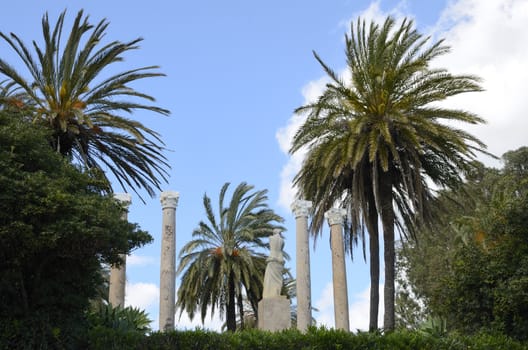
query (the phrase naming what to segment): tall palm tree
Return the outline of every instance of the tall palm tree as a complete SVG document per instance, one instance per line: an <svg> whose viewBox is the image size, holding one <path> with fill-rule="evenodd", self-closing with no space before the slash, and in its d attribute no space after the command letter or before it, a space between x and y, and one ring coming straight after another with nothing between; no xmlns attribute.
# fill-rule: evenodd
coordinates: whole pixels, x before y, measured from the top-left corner
<svg viewBox="0 0 528 350"><path fill-rule="evenodd" d="M225 197L230 183L224 184L220 191L218 213L214 212L210 199L206 194L202 197L208 223L201 221L193 233L194 240L187 243L180 251L180 263L177 270L177 274L183 273L178 293L177 305L183 313L184 309L192 319L199 309L203 323L210 306L212 313L218 307L221 313L226 315L227 330L236 331L236 309L238 305L240 319L244 321L243 308L243 297L246 296L256 314L258 301L262 298L263 281L267 255L263 252L270 247L263 239L273 234L274 228L282 228L277 224L284 220L267 207L267 190L253 191L254 187L243 182L234 189L230 202L225 205Z"/></svg>
<svg viewBox="0 0 528 350"><path fill-rule="evenodd" d="M351 25L350 35L345 35L347 67L350 78L342 78L322 61L315 52L315 57L331 80L317 101L297 108L296 113L307 114L307 118L294 137L290 152L294 153L304 147L308 151L301 170L296 178L300 196L315 202L312 232L320 231L322 224L321 215L333 205L344 205L350 210L352 240L366 228L371 236L371 259L377 259L377 224L379 217L383 229L385 272L384 299L384 329L394 329L395 225L403 235L411 233L417 224L429 222L429 206L434 194L428 184L428 180L440 187L454 188L460 183L463 172L469 169L477 151L484 151L485 145L475 137L453 126L452 121L475 124L484 122L480 117L466 111L446 108L439 103L449 97L466 92L480 91L479 78L469 75L452 75L447 70L429 67L434 58L449 52L449 48L440 40L428 46L429 38L423 36L414 29L413 22L406 19L397 27L394 18L388 17L381 26L372 21L368 27L364 20L358 19L356 26ZM375 324L377 300L371 300L371 329Z"/></svg>
<svg viewBox="0 0 528 350"><path fill-rule="evenodd" d="M84 16L82 10L77 14L66 42L62 44L65 11L59 16L55 26L51 29L47 14L43 15L42 24L44 43L41 47L36 41L32 42L34 53L16 34L0 32L0 36L16 53L24 64L30 78L26 78L5 60L0 59L0 73L5 76L4 91L14 91L17 95L0 94L2 106L5 102L30 110L35 122L52 129L51 146L58 152L69 157L106 178L104 172L107 168L125 190L127 186L136 191L142 187L152 196L155 189L159 189L161 182L166 180L168 164L163 154L164 145L158 133L125 116L139 110L146 110L168 116L169 111L150 104L155 98L132 88L130 84L145 78L163 76L164 74L157 72L157 65L132 69L115 74L107 71L116 63L124 60L123 53L139 48L140 38L127 42L113 41L102 45L104 35L109 23L104 19L94 26L88 22L88 16Z"/></svg>

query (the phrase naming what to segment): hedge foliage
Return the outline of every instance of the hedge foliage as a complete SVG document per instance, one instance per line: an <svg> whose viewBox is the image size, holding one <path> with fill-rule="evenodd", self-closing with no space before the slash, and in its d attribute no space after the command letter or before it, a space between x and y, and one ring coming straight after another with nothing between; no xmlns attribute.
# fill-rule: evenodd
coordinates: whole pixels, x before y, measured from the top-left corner
<svg viewBox="0 0 528 350"><path fill-rule="evenodd" d="M370 333L359 333L355 334L342 331L321 328L317 329L313 328L305 334L292 330L274 333L252 330L233 333L219 333L201 330L187 331L177 331L166 333L156 332L144 337L138 334L112 332L108 330L90 333L88 349L123 349L198 350L223 350L240 349L263 350L342 350L346 349L355 350L380 349L403 350L425 349L452 350L499 350L503 349L507 350L528 349L528 343L523 344L501 335L488 335L484 334L472 336L453 335L440 337L421 332L400 331L388 334Z"/></svg>

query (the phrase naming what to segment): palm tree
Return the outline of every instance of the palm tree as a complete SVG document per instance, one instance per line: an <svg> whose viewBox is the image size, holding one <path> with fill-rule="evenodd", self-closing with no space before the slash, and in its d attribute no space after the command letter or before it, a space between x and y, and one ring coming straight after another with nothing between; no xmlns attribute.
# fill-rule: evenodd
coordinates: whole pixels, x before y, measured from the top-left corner
<svg viewBox="0 0 528 350"><path fill-rule="evenodd" d="M220 191L217 217L213 210L210 199L206 194L202 197L208 223L201 221L193 233L193 239L180 250L180 263L176 274L183 273L178 293L177 305L181 313L185 310L192 319L197 311L200 310L202 323L210 306L212 313L219 307L221 314L226 314L226 324L229 331L236 331L236 309L238 305L240 320L244 320L243 309L244 293L256 314L258 301L262 298L263 281L267 257L263 251L270 246L262 239L273 234L273 230L281 227L276 224L284 220L267 207L267 190L253 191L254 187L243 182L233 191L230 202L225 207L225 196L230 183L224 184Z"/></svg>
<svg viewBox="0 0 528 350"><path fill-rule="evenodd" d="M326 65L315 52L315 57L331 80L317 101L298 108L295 112L307 115L307 119L295 135L290 152L294 153L302 148L308 152L296 180L300 196L315 202L312 232L320 232L322 225L321 215L333 205L345 205L350 212L351 219L349 242L361 236L365 225L371 237L371 257L375 263L377 254L377 219L381 219L383 231L385 271L384 300L384 329L394 330L395 224L402 235L411 234L418 224L428 222L430 218L429 206L434 194L428 185L428 181L439 187L455 188L461 181L462 175L470 166L477 150L484 152L485 145L476 138L448 122L484 123L482 119L470 112L443 107L439 102L451 96L466 92L480 91L479 79L470 75L452 75L444 69L430 67L430 61L450 51L441 40L427 47L428 37L424 37L413 28L413 22L406 19L397 27L394 18L388 17L381 26L372 21L368 27L364 20L358 19L356 29L352 24L350 34L345 35L347 67L350 78L343 78ZM371 300L370 328L374 327L377 317L376 300ZM380 264L373 264L375 270Z"/></svg>
<svg viewBox="0 0 528 350"><path fill-rule="evenodd" d="M62 47L63 27L66 12L61 13L54 27L50 27L47 13L43 16L42 23L44 46L39 46L36 41L32 42L34 54L17 35L0 32L0 36L18 55L29 72L29 81L4 60L0 58L0 71L7 79L3 84L0 105L7 103L30 110L34 121L52 130L51 145L56 151L82 164L93 172L100 173L106 180L105 169L109 170L125 190L127 186L136 191L143 187L152 197L155 188L159 189L162 181L166 181L168 164L163 154L164 145L158 133L125 116L139 110L151 111L168 116L169 111L143 102L154 102L153 97L133 89L130 84L145 78L163 76L156 66L141 67L114 74L103 75L113 64L124 60L123 53L139 48L140 38L124 43L117 41L101 44L109 23L104 19L95 26L91 25L81 9L76 17L66 42ZM9 95L6 91L14 91L17 95Z"/></svg>

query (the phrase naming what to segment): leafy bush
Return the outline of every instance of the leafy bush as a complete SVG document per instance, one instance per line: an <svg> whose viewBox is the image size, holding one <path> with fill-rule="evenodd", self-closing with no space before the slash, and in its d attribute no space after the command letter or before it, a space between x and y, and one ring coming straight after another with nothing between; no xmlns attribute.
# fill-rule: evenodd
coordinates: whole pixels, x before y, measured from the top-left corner
<svg viewBox="0 0 528 350"><path fill-rule="evenodd" d="M147 336L131 335L108 330L90 334L95 338L90 340L89 349L129 349L192 350L196 349L211 350L249 349L254 350L349 350L385 349L398 350L419 350L423 349L444 350L464 350L468 349L477 350L519 350L528 349L528 344L524 344L502 335L496 335L481 334L473 336L449 335L441 337L421 332L402 331L385 334L360 332L355 334L337 330L320 328L312 328L305 335L296 330L290 330L274 333L255 330L250 330L233 333L219 333L203 330L166 332L168 333L155 332Z"/></svg>
<svg viewBox="0 0 528 350"><path fill-rule="evenodd" d="M96 296L98 287L102 284L101 275L102 264L111 265L122 262L120 255L129 253L134 249L150 242L153 238L137 226L122 219L123 208L110 196L104 195L105 184L92 174L73 165L50 149L45 132L34 125L23 116L0 109L0 349L13 349L80 348L76 343L85 334L87 325L85 318L91 299Z"/></svg>

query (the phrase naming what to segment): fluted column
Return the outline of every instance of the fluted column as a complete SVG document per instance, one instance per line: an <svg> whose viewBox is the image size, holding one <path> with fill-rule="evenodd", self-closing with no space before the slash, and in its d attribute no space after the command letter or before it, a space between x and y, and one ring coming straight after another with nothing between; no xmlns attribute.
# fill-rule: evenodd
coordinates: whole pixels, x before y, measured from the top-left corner
<svg viewBox="0 0 528 350"><path fill-rule="evenodd" d="M175 214L179 196L179 192L165 191L161 193L160 199L162 207L162 235L161 250L160 273L160 294L159 317L159 331L168 331L174 329L175 307L175 280L176 258L176 243L175 239L176 231L176 225Z"/></svg>
<svg viewBox="0 0 528 350"><path fill-rule="evenodd" d="M297 329L304 333L311 324L312 319L311 308L312 310L311 299L310 257L309 248L308 221L309 210L312 206L311 201L300 200L296 200L291 207L296 219L296 278L297 300Z"/></svg>
<svg viewBox="0 0 528 350"><path fill-rule="evenodd" d="M123 264L118 267L111 267L110 275L109 288L109 303L115 307L120 306L125 307L125 298L126 276L126 255L123 254L119 256L123 259ZM122 206L125 210L122 215L122 220L127 220L128 214L128 209L131 203L131 195L127 193L115 193L114 197Z"/></svg>
<svg viewBox="0 0 528 350"><path fill-rule="evenodd" d="M325 213L325 218L327 218L330 226L331 232L332 267L333 281L334 307L335 323L336 329L350 330L349 323L349 316L348 297L346 273L343 235L342 231L344 217L346 213L345 209L339 208L333 208Z"/></svg>

